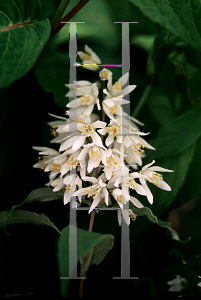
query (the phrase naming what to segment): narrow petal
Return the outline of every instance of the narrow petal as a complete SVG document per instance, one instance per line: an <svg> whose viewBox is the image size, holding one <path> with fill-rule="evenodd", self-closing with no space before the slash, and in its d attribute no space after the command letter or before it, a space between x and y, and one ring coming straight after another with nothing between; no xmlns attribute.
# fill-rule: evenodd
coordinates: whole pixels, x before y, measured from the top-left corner
<svg viewBox="0 0 201 300"><path fill-rule="evenodd" d="M86 134L85 136L81 136L77 137L77 138L73 145L72 149L73 151L77 150L81 147L82 147L85 141L86 137Z"/></svg>
<svg viewBox="0 0 201 300"><path fill-rule="evenodd" d="M89 213L90 214L93 209L98 205L101 200L100 195L100 191L95 198L90 208Z"/></svg>
<svg viewBox="0 0 201 300"><path fill-rule="evenodd" d="M134 196L130 196L130 200L137 208L141 208L144 207L137 198L133 197Z"/></svg>
<svg viewBox="0 0 201 300"><path fill-rule="evenodd" d="M101 121L97 121L93 123L93 128L103 128L108 124L105 122Z"/></svg>
<svg viewBox="0 0 201 300"><path fill-rule="evenodd" d="M101 138L97 133L97 132L94 131L91 135L92 138L94 143L95 144L100 147L104 147L103 146Z"/></svg>

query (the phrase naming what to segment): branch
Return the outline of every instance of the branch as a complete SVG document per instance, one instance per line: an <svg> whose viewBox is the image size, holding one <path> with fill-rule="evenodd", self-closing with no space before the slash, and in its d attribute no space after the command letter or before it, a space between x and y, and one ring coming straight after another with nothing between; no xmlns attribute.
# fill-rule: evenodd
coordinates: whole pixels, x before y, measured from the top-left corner
<svg viewBox="0 0 201 300"><path fill-rule="evenodd" d="M65 24L66 23L60 23L63 22L68 22L82 7L90 1L88 0L82 0L63 18L55 31L52 31L52 33L53 35L57 33L62 29Z"/></svg>

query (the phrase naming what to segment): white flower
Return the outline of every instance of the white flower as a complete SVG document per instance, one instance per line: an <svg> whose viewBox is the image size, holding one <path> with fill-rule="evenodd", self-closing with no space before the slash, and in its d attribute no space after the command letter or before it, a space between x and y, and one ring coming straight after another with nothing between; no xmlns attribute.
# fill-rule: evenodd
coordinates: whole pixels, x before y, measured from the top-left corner
<svg viewBox="0 0 201 300"><path fill-rule="evenodd" d="M101 60L100 59L92 49L90 49L86 44L85 46L85 50L87 53L80 51L77 52L77 53L82 60L83 62L82 66L90 70L95 71L100 68L97 66L101 64ZM75 65L80 66L82 65L78 63Z"/></svg>
<svg viewBox="0 0 201 300"><path fill-rule="evenodd" d="M74 81L74 83L70 84L64 84L70 89L69 92L64 96L68 97L81 96L85 94L91 94L92 92L92 83L88 81L84 80L82 81Z"/></svg>
<svg viewBox="0 0 201 300"><path fill-rule="evenodd" d="M156 171L167 172L174 172L173 170L165 169L157 166L149 167L155 163L154 159L152 162L144 166L138 174L140 182L145 190L147 195L147 198L151 205L153 202L153 196L146 182L147 181L151 182L151 183L160 188L167 191L171 191L171 187L164 181L162 175L158 173L154 172ZM130 174L134 178L136 174L136 172Z"/></svg>
<svg viewBox="0 0 201 300"><path fill-rule="evenodd" d="M109 197L108 191L106 187L106 184L101 180L103 179L98 179L94 177L84 177L82 178L84 181L88 181L92 183L93 183L93 185L89 187L80 189L76 192L75 192L74 196L78 196L87 195L88 198L92 197L93 201L93 202L90 208L89 213L102 201L104 195L104 199L107 206L108 204L108 195Z"/></svg>
<svg viewBox="0 0 201 300"><path fill-rule="evenodd" d="M105 163L103 160L104 168L104 172L107 179L108 180L110 180L112 176L113 172L114 171L122 167L123 164L124 166L122 154L118 150L114 149L109 149L105 151L106 159ZM119 157L120 156L122 157Z"/></svg>
<svg viewBox="0 0 201 300"><path fill-rule="evenodd" d="M122 191L123 195L125 198L125 199L127 203L130 199L129 188L136 191L138 194L142 195L146 195L146 192L142 185L138 184L133 178L129 176L129 170L127 166L123 165L120 169L115 172L112 173L114 173L113 176L108 183L107 187L110 189L114 186L115 187L119 187L120 184L122 187Z"/></svg>
<svg viewBox="0 0 201 300"><path fill-rule="evenodd" d="M123 207L123 202L124 204L126 203L126 199L125 198L123 194L122 196L122 190L118 188L117 188L112 191L112 195L119 205L121 209L121 210L118 210L118 214L117 215L119 226L121 226L121 216L122 214L124 218L127 225L129 225L130 216L133 220L136 216L132 211L131 209L127 210L120 211L124 208ZM132 196L130 196L130 201L138 208L142 208L143 206L138 199Z"/></svg>
<svg viewBox="0 0 201 300"><path fill-rule="evenodd" d="M111 145L114 141L114 139L116 136L118 144L119 143L122 143L122 136L118 134L121 134L121 125L119 121L117 120L113 121L110 121L110 125L102 129L99 129L98 132L102 135L106 135L104 134L108 133L108 135L105 141L105 143L107 147Z"/></svg>
<svg viewBox="0 0 201 300"><path fill-rule="evenodd" d="M80 113L83 113L83 117L85 115L90 115L92 112L94 108L95 103L96 104L99 111L101 109L98 96L99 92L98 88L95 82L92 85L92 94L88 94L84 95L83 96L72 101L67 104L67 107L72 108L76 108L80 106L82 106L82 110L80 110Z"/></svg>
<svg viewBox="0 0 201 300"><path fill-rule="evenodd" d="M177 275L176 278L166 283L169 285L171 285L171 288L170 286L169 291L175 292L179 292L183 290L187 287L187 281L184 277L183 279L180 275Z"/></svg>
<svg viewBox="0 0 201 300"><path fill-rule="evenodd" d="M200 287L201 287L201 283L200 281L197 285ZM201 278L201 276L199 276L197 277Z"/></svg>
<svg viewBox="0 0 201 300"><path fill-rule="evenodd" d="M45 147L41 147L33 146L32 148L35 150L40 151L39 154L40 155L43 155L43 159L41 156L38 157L38 162L32 166L35 168L39 168L43 170L45 170L46 167L47 169L48 161L61 153L51 148Z"/></svg>
<svg viewBox="0 0 201 300"><path fill-rule="evenodd" d="M87 154L88 154L89 158L87 167L87 171L90 173L93 169L98 167L103 160L104 165L105 163L106 165L106 155L105 150L102 149L102 147L100 147L94 144L95 143L91 143L89 144L83 145L84 149L81 152L77 159L80 160L84 160Z"/></svg>
<svg viewBox="0 0 201 300"><path fill-rule="evenodd" d="M119 96L124 96L128 94L133 91L136 87L136 85L130 85L123 89L122 88L126 83L127 82L129 77L129 73L128 72L121 77L118 80L113 86L112 83L112 74L109 73L108 76L108 80L107 89L104 89L103 92L108 96L106 97L111 98Z"/></svg>
<svg viewBox="0 0 201 300"><path fill-rule="evenodd" d="M115 121L115 119L114 115L117 116L127 115L123 112L122 108L122 104L126 104L130 102L126 100L121 98L122 97L114 97L112 98L106 98L106 99L102 101L103 109L105 113L111 120Z"/></svg>
<svg viewBox="0 0 201 300"><path fill-rule="evenodd" d="M67 204L70 200L71 196L75 193L76 189L76 186L77 184L79 189L82 188L82 181L78 175L74 174L69 176L67 176L63 178L61 177L56 179L51 182L51 186L54 187L53 192L56 192L64 188L65 188L64 197L64 204ZM81 203L81 197L78 197L78 198Z"/></svg>
<svg viewBox="0 0 201 300"><path fill-rule="evenodd" d="M97 128L102 128L106 126L106 123L101 121L96 121L92 123L90 117L86 116L82 119L85 120L81 123L77 123L77 122L69 124L64 127L65 132L69 132L70 126L73 126L70 128L77 128L77 131L72 132L70 135L64 138L65 140L61 145L59 151L62 151L72 146L72 150L75 151L77 150L84 145L86 138L91 137L93 143L97 145L98 146L103 147L101 139L99 135L95 130Z"/></svg>
<svg viewBox="0 0 201 300"><path fill-rule="evenodd" d="M102 81L108 80L108 74L110 76L111 75L112 77L112 72L108 69L104 68L99 72L99 76Z"/></svg>

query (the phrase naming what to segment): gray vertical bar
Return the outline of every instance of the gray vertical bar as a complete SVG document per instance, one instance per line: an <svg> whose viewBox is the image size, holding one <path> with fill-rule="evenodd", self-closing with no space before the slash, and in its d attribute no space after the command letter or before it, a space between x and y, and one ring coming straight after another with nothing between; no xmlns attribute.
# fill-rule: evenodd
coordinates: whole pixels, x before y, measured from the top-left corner
<svg viewBox="0 0 201 300"><path fill-rule="evenodd" d="M113 277L113 279L138 279L138 277L130 277L130 246L129 231L129 227L122 216L122 232L121 239L122 237L121 244L121 277ZM137 22L113 22L116 23L122 23L122 76L126 74L128 72L129 75L130 67L130 34L129 29L130 23L139 23ZM122 105L123 110L128 114L128 118L130 118L130 103ZM125 128L123 122L123 115L122 117L122 135L128 135L130 131L130 128ZM123 210L129 210L130 206L130 201L125 204L123 204ZM129 101L129 94L125 95L122 95L122 98ZM125 85L124 83L123 89L129 86L129 78L128 76L128 80Z"/></svg>
<svg viewBox="0 0 201 300"><path fill-rule="evenodd" d="M122 25L122 76L129 72L130 70L130 43L129 34L130 36L129 27L129 22L123 22ZM127 113L129 117L130 115L130 103L126 104L124 104L123 103L122 108L126 114ZM125 128L123 123L124 121L123 116L122 118L122 134L124 135L128 135L129 133L129 129ZM128 94L124 96L122 94L122 98L129 101L129 94ZM128 80L124 86L122 87L125 88L129 86L129 78Z"/></svg>
<svg viewBox="0 0 201 300"><path fill-rule="evenodd" d="M77 277L77 263L76 264L76 269L75 266L75 261L77 262L77 233L76 210L76 197L71 197L70 202L70 211L69 234L69 277L61 277L61 279L85 279L85 277ZM70 69L69 84L74 84L74 80L76 83L76 67L75 62L76 64L77 50L77 23L86 23L84 22L66 22L69 23L69 49L70 65ZM69 124L69 133L77 131L77 122L74 122ZM75 175L77 170L72 168L70 172L70 176ZM73 116L71 111L69 108L69 115L73 120ZM69 97L69 102L75 99L74 98L74 97Z"/></svg>
<svg viewBox="0 0 201 300"><path fill-rule="evenodd" d="M77 24L73 22L70 22L69 25L69 48L70 66L70 70L69 83L70 85L77 81L76 71L76 66L75 66L77 55ZM77 122L71 122L69 125L69 133L77 131ZM69 108L69 115L70 119L73 119L73 116L72 109ZM70 103L73 99L74 101L74 96L68 98ZM74 116L75 118L75 115Z"/></svg>

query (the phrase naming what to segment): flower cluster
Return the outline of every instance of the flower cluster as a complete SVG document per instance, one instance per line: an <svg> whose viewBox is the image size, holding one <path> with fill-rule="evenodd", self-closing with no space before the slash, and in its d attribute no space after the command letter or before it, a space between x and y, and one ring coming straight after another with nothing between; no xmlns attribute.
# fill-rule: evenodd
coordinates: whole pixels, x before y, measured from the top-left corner
<svg viewBox="0 0 201 300"><path fill-rule="evenodd" d="M113 74L109 69L103 68L99 73L99 81L93 83L85 80L81 81L77 81L72 84L66 85L70 90L65 96L75 98L67 104L66 117L61 117L50 115L58 119L49 123L54 137L51 142L59 144L59 151L45 147L32 147L39 152L38 162L33 166L50 173L48 186L52 186L54 192L64 189L64 205L70 201L71 196L77 196L80 202L84 199L88 198L90 205L89 213L98 206L109 205L112 203L111 199L115 199L121 209L126 202L131 201L138 208L144 207L135 196L137 194L145 196L152 205L153 201L153 196L147 184L148 181L158 187L167 191L171 190L170 186L164 181L162 175L156 172L173 172L157 166L153 167L154 161L147 165L142 167L142 160L145 155L145 149L155 149L142 137L150 133L142 133L137 125L144 125L124 112L123 106L129 102L123 98L137 87L134 85L125 86L129 76L128 73L119 78L117 82L113 83ZM101 62L98 56L87 46L84 47L87 53L81 52L77 52L83 62L82 66L92 70L100 69L98 66ZM135 219L136 215L130 210L130 218ZM120 216L121 212L119 209L118 218L120 224L121 221ZM125 218L126 222L130 219L128 214ZM123 128L127 133L123 133Z"/></svg>

